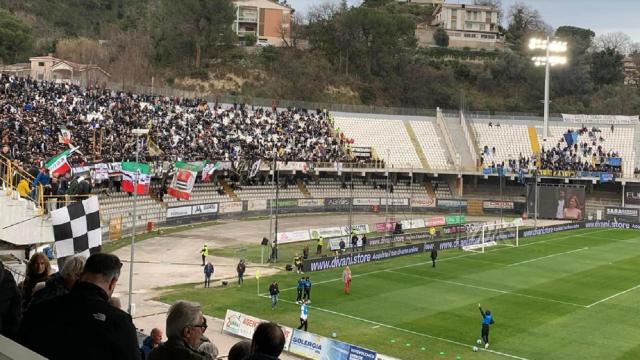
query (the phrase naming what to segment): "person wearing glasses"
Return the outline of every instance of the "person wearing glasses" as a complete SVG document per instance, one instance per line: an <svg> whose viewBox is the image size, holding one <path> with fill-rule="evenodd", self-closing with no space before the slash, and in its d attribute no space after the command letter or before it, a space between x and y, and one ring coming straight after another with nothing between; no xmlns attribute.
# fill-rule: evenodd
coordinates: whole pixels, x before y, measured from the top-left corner
<svg viewBox="0 0 640 360"><path fill-rule="evenodd" d="M151 351L147 360L167 360L171 359L182 360L210 360L211 356L198 350L201 344L203 335L208 326L206 320L203 315L200 304L186 301L178 301L171 306L168 312L166 322L166 333L168 340Z"/></svg>

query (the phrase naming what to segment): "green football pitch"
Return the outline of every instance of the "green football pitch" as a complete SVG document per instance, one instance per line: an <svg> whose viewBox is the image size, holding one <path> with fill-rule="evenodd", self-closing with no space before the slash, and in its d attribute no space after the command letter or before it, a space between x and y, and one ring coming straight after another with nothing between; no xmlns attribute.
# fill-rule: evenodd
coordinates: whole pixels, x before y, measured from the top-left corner
<svg viewBox="0 0 640 360"><path fill-rule="evenodd" d="M336 331L337 339L365 347L387 355L403 359L578 359L640 359L640 233L632 230L588 229L520 239L520 247L491 247L484 253L473 253L454 250L440 252L436 268L432 268L426 254L402 257L380 262L352 267L353 278L350 296L342 293L341 269L307 274L313 281L308 331L327 336ZM206 314L223 318L227 308L293 327L298 325L299 305L295 305L297 274L290 272L260 279L259 296L256 279L248 279L242 287L201 289L189 284L177 287L161 298L168 303L183 298L201 303ZM481 322L478 303L493 313L496 322L491 329L489 349L473 353L472 348L480 336ZM271 280L277 280L281 290L279 306L272 312L266 290Z"/></svg>

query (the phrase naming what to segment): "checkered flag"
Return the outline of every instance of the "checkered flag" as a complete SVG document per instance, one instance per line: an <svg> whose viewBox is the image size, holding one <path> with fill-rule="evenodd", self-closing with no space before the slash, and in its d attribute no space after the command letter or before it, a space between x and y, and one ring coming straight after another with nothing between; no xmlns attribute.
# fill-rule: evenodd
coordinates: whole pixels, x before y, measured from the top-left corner
<svg viewBox="0 0 640 360"><path fill-rule="evenodd" d="M102 236L100 224L98 197L93 196L79 203L73 203L66 207L51 212L53 229L55 242L54 246L56 257L58 259L77 254L81 254L87 258L92 254L100 251L102 240Z"/></svg>

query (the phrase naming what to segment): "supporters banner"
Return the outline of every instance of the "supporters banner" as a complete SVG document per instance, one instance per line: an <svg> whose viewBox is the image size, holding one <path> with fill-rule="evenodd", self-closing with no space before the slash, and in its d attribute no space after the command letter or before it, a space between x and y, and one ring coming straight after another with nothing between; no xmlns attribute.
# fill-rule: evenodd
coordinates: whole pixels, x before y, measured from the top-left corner
<svg viewBox="0 0 640 360"><path fill-rule="evenodd" d="M150 168L148 164L132 162L121 162L121 169L122 173L121 190L122 192L133 193L135 192L140 195L148 194L151 180L150 173ZM138 179L136 187L136 178Z"/></svg>
<svg viewBox="0 0 640 360"><path fill-rule="evenodd" d="M424 219L411 219L409 220L402 220L400 223L402 224L402 228L403 230L414 229L423 228L425 227L425 223Z"/></svg>
<svg viewBox="0 0 640 360"><path fill-rule="evenodd" d="M493 201L489 200L487 201L483 201L483 209L487 209L491 210L495 209L512 210L514 209L514 202L510 201Z"/></svg>
<svg viewBox="0 0 640 360"><path fill-rule="evenodd" d="M176 171L170 186L168 189L167 194L179 199L190 200L190 194L193 188L198 171L200 170L198 166L189 164L184 162L175 162Z"/></svg>
<svg viewBox="0 0 640 360"><path fill-rule="evenodd" d="M92 174L92 177L96 183L102 183L100 182L105 181L109 180L109 168L107 164L103 163L99 163L94 165L94 170Z"/></svg>
<svg viewBox="0 0 640 360"><path fill-rule="evenodd" d="M350 202L351 199L347 198L325 198L325 206L330 207L334 207L349 206Z"/></svg>
<svg viewBox="0 0 640 360"><path fill-rule="evenodd" d="M276 165L277 166L277 170L282 171L301 171L306 173L309 169L309 166L307 162L286 162L278 161Z"/></svg>
<svg viewBox="0 0 640 360"><path fill-rule="evenodd" d="M446 225L446 222L445 217L441 216L437 217L426 218L425 221L425 227L434 227Z"/></svg>
<svg viewBox="0 0 640 360"><path fill-rule="evenodd" d="M76 147L74 148L65 150L61 153L55 156L48 161L45 166L49 169L52 175L58 174L63 175L72 169L67 160L68 157L80 147Z"/></svg>
<svg viewBox="0 0 640 360"><path fill-rule="evenodd" d="M602 115L580 114L564 114L563 112L562 117L564 122L578 123L583 124L587 124L591 123L607 125L616 124L637 124L639 120L639 115L632 116L618 115Z"/></svg>
<svg viewBox="0 0 640 360"><path fill-rule="evenodd" d="M298 206L301 207L323 207L324 205L324 199L298 199Z"/></svg>
<svg viewBox="0 0 640 360"><path fill-rule="evenodd" d="M342 227L342 235L350 235L352 230L355 234L365 234L369 232L369 228L368 224L352 224L351 227L351 232L348 225Z"/></svg>
<svg viewBox="0 0 640 360"><path fill-rule="evenodd" d="M267 208L267 200L250 200L248 201L247 202L247 211L255 211L266 210Z"/></svg>
<svg viewBox="0 0 640 360"><path fill-rule="evenodd" d="M436 207L436 200L430 197L426 197L428 198L412 198L410 202L411 207L417 207L432 208Z"/></svg>
<svg viewBox="0 0 640 360"><path fill-rule="evenodd" d="M626 187L624 197L625 195L625 204L636 205L640 205L640 186L634 185L627 185Z"/></svg>
<svg viewBox="0 0 640 360"><path fill-rule="evenodd" d="M608 220L617 220L630 221L634 222L639 220L640 212L639 208L632 208L610 207L605 207L605 218Z"/></svg>
<svg viewBox="0 0 640 360"><path fill-rule="evenodd" d="M456 208L467 207L467 201L465 200L459 200L441 199L437 199L437 207L442 208Z"/></svg>
<svg viewBox="0 0 640 360"><path fill-rule="evenodd" d="M301 230L297 231L282 232L277 234L278 243L288 243L304 241L310 240L309 231L307 230Z"/></svg>
<svg viewBox="0 0 640 360"><path fill-rule="evenodd" d="M273 207L295 207L299 204L297 199L279 199L277 200L270 200L271 203Z"/></svg>
<svg viewBox="0 0 640 360"><path fill-rule="evenodd" d="M318 239L320 235L324 238L338 237L343 235L341 227L332 227L330 228L324 228L310 229L310 234L312 239Z"/></svg>
<svg viewBox="0 0 640 360"><path fill-rule="evenodd" d="M353 201L353 205L356 206L365 206L380 205L380 198L354 198Z"/></svg>
<svg viewBox="0 0 640 360"><path fill-rule="evenodd" d="M602 183L613 182L614 180L614 175L610 173L600 173L600 182Z"/></svg>
<svg viewBox="0 0 640 360"><path fill-rule="evenodd" d="M219 203L219 212L222 213L227 213L242 212L243 208L243 205L241 201L237 202L223 202Z"/></svg>
<svg viewBox="0 0 640 360"><path fill-rule="evenodd" d="M202 171L202 181L204 182L208 182L210 181L212 176L215 171L221 169L222 165L221 162L210 163L207 161L205 161Z"/></svg>
<svg viewBox="0 0 640 360"><path fill-rule="evenodd" d="M394 206L408 206L409 202L409 199L405 198L390 198L392 199L381 198L380 201L380 205L384 205L388 204Z"/></svg>
<svg viewBox="0 0 640 360"><path fill-rule="evenodd" d="M355 146L351 148L351 150L352 154L356 157L364 159L370 159L371 157L371 147L357 147Z"/></svg>

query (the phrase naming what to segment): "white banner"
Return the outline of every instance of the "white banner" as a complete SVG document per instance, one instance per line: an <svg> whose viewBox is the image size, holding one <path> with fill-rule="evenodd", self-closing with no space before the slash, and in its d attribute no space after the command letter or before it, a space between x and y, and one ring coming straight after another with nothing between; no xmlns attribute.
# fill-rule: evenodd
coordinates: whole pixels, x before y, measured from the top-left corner
<svg viewBox="0 0 640 360"><path fill-rule="evenodd" d="M576 123L591 123L611 125L612 124L638 124L640 116L636 115L634 116L614 115L601 115L579 114L562 114L563 121L567 122Z"/></svg>
<svg viewBox="0 0 640 360"><path fill-rule="evenodd" d="M289 162L285 163L285 162L278 161L277 164L277 170L280 171L280 170L291 171L295 170L296 171L300 171L307 172L309 168L308 163L304 162Z"/></svg>
<svg viewBox="0 0 640 360"><path fill-rule="evenodd" d="M385 198L381 198L381 202L380 205L386 205L388 200L388 204L394 206L407 206L409 202L409 199L404 198L404 199L393 198L387 199Z"/></svg>
<svg viewBox="0 0 640 360"><path fill-rule="evenodd" d="M486 200L488 201L483 201L483 208L486 209L502 209L513 210L514 208L514 203L511 201L490 201Z"/></svg>
<svg viewBox="0 0 640 360"><path fill-rule="evenodd" d="M327 228L311 229L309 230L311 238L313 239L317 239L320 235L324 238L329 238L333 237L342 236L343 235L341 227L330 227L332 228Z"/></svg>
<svg viewBox="0 0 640 360"><path fill-rule="evenodd" d="M323 207L324 205L324 201L323 197L318 199L299 199L298 202L298 206L301 207Z"/></svg>
<svg viewBox="0 0 640 360"><path fill-rule="evenodd" d="M229 333L248 339L252 339L255 328L261 323L266 321L249 315L247 315L228 309L226 313L222 330ZM285 345L284 350L289 352L289 344L293 334L293 329L285 326L280 326L285 336Z"/></svg>
<svg viewBox="0 0 640 360"><path fill-rule="evenodd" d="M402 220L400 223L402 224L402 228L403 230L412 229L423 228L425 227L425 223L424 219L414 219L412 220Z"/></svg>
<svg viewBox="0 0 640 360"><path fill-rule="evenodd" d="M253 211L266 210L267 208L267 200L249 200L247 204L247 211Z"/></svg>
<svg viewBox="0 0 640 360"><path fill-rule="evenodd" d="M369 228L368 224L352 224L351 226L351 230L352 230L357 234L364 234L369 233ZM351 232L348 225L342 227L342 235L349 235L352 233Z"/></svg>
<svg viewBox="0 0 640 360"><path fill-rule="evenodd" d="M181 207L171 208L167 208L167 218L179 217L192 215L192 206L183 206Z"/></svg>
<svg viewBox="0 0 640 360"><path fill-rule="evenodd" d="M242 202L222 202L219 204L220 212L221 213L226 213L241 212L242 210Z"/></svg>
<svg viewBox="0 0 640 360"><path fill-rule="evenodd" d="M380 198L354 198L353 201L353 205L356 206L365 206L380 205Z"/></svg>
<svg viewBox="0 0 640 360"><path fill-rule="evenodd" d="M278 233L277 236L278 243L288 243L311 240L308 230L300 230L298 231L294 231Z"/></svg>
<svg viewBox="0 0 640 360"><path fill-rule="evenodd" d="M192 213L193 215L206 214L217 213L218 211L218 204L216 203L212 203L208 204L192 205Z"/></svg>
<svg viewBox="0 0 640 360"><path fill-rule="evenodd" d="M434 198L428 197L426 198L412 198L411 201L411 207L423 207L432 208L436 207L436 201Z"/></svg>

